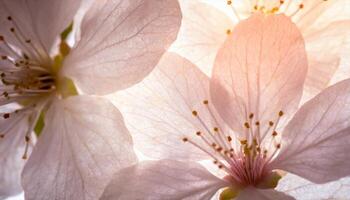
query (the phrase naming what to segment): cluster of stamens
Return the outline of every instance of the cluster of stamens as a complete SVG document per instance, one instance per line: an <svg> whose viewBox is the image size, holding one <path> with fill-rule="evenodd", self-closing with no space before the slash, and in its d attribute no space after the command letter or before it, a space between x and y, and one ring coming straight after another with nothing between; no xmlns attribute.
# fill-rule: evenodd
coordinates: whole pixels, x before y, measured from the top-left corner
<svg viewBox="0 0 350 200"><path fill-rule="evenodd" d="M8 15L7 20L10 25L7 36L10 36L12 40L8 40L5 35L0 34L0 76L1 80L0 87L0 106L6 106L12 103L16 103L20 108L10 112L2 113L2 116L5 120L20 114L26 113L30 113L38 107L37 103L37 99L49 94L55 89L55 80L49 68L44 66L39 61L42 55L37 47L35 47L31 40L25 36L18 25L12 17ZM28 146L31 140L31 132L40 113L34 112L33 116L29 116L31 125L30 129L25 135L24 140L26 144L23 160L27 158ZM1 127L0 139L5 138L9 128L7 127ZM17 43L13 44L8 41L14 41Z"/></svg>
<svg viewBox="0 0 350 200"><path fill-rule="evenodd" d="M308 7L306 12L306 7L302 0L284 0L276 1L276 3L272 4L271 4L270 0L252 0L254 1L250 1L251 7L251 13L258 13L256 12L267 14L271 14L284 13L292 18L293 17L297 15L300 11L305 10L305 12L302 17L307 15L311 10L316 9L316 8L324 3L330 1L328 0L319 0L319 3L316 4L312 7ZM234 1L246 1L248 0L225 0L227 5L231 8L235 16L238 20L239 20L243 19L240 13L235 6L235 5ZM227 33L228 34L232 33L230 32L228 28Z"/></svg>
<svg viewBox="0 0 350 200"><path fill-rule="evenodd" d="M189 143L210 156L214 163L220 169L224 171L237 183L241 185L258 185L268 173L266 166L278 153L281 147L279 135L276 130L278 124L281 118L284 114L283 111L277 112L275 121L263 122L268 124L262 131L262 122L255 118L254 113L247 114L246 121L242 126L245 131L244 136L237 134L230 130L224 132L222 128L218 126L210 127L208 122L207 124L195 109L192 113L193 117L197 118L204 131L199 131L195 132L194 136L187 136L182 138L183 142ZM206 99L203 103L215 124L219 125L218 119Z"/></svg>

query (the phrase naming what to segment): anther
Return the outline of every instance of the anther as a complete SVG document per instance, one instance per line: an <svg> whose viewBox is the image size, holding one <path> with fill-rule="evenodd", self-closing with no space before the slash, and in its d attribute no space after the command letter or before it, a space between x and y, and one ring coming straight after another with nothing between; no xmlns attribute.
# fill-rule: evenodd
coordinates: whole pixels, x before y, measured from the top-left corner
<svg viewBox="0 0 350 200"><path fill-rule="evenodd" d="M299 7L301 9L305 8L304 7L304 4L300 4Z"/></svg>
<svg viewBox="0 0 350 200"><path fill-rule="evenodd" d="M10 116L10 114L9 113L5 113L3 116L4 119L8 119Z"/></svg>
<svg viewBox="0 0 350 200"><path fill-rule="evenodd" d="M8 15L7 20L12 21L12 17L10 15L9 17Z"/></svg>
<svg viewBox="0 0 350 200"><path fill-rule="evenodd" d="M199 131L197 132L196 133L197 136L201 136L201 132Z"/></svg>
<svg viewBox="0 0 350 200"><path fill-rule="evenodd" d="M284 115L284 112L283 111L279 111L279 115L280 117Z"/></svg>
<svg viewBox="0 0 350 200"><path fill-rule="evenodd" d="M274 122L270 121L269 122L269 126L273 126L274 124Z"/></svg>
<svg viewBox="0 0 350 200"><path fill-rule="evenodd" d="M0 41L4 41L4 38L1 34L0 37Z"/></svg>
<svg viewBox="0 0 350 200"><path fill-rule="evenodd" d="M281 144L277 144L276 147L278 149L282 148L281 147Z"/></svg>
<svg viewBox="0 0 350 200"><path fill-rule="evenodd" d="M10 28L11 33L12 32L15 32L15 29L14 28Z"/></svg>
<svg viewBox="0 0 350 200"><path fill-rule="evenodd" d="M227 136L227 141L229 142L233 141L232 140L231 136Z"/></svg>
<svg viewBox="0 0 350 200"><path fill-rule="evenodd" d="M249 123L247 122L245 122L244 125L248 130L250 127Z"/></svg>
<svg viewBox="0 0 350 200"><path fill-rule="evenodd" d="M227 0L227 5L231 5L232 3L232 1L231 0Z"/></svg>
<svg viewBox="0 0 350 200"><path fill-rule="evenodd" d="M5 134L0 134L0 139L3 139L5 136Z"/></svg>
<svg viewBox="0 0 350 200"><path fill-rule="evenodd" d="M259 126L260 124L259 120L258 122L257 120L255 123L256 126Z"/></svg>
<svg viewBox="0 0 350 200"><path fill-rule="evenodd" d="M272 136L274 137L278 135L279 134L275 131L273 131Z"/></svg>
<svg viewBox="0 0 350 200"><path fill-rule="evenodd" d="M254 116L254 114L252 113L249 114L249 119L252 119Z"/></svg>
<svg viewBox="0 0 350 200"><path fill-rule="evenodd" d="M219 131L218 127L214 127L213 129L216 133L217 132Z"/></svg>
<svg viewBox="0 0 350 200"><path fill-rule="evenodd" d="M208 105L208 100L204 100L203 103L203 104Z"/></svg>
<svg viewBox="0 0 350 200"><path fill-rule="evenodd" d="M184 142L188 142L188 137L187 139L186 137L181 140Z"/></svg>
<svg viewBox="0 0 350 200"><path fill-rule="evenodd" d="M192 110L192 115L195 116L199 115L198 114L198 112L194 110L193 112Z"/></svg>
<svg viewBox="0 0 350 200"><path fill-rule="evenodd" d="M247 144L247 140L242 140L240 141L241 145L246 145Z"/></svg>
<svg viewBox="0 0 350 200"><path fill-rule="evenodd" d="M25 136L25 141L28 142L30 141L30 137L29 136Z"/></svg>
<svg viewBox="0 0 350 200"><path fill-rule="evenodd" d="M229 29L227 29L226 32L227 35L230 35L231 34L231 30Z"/></svg>

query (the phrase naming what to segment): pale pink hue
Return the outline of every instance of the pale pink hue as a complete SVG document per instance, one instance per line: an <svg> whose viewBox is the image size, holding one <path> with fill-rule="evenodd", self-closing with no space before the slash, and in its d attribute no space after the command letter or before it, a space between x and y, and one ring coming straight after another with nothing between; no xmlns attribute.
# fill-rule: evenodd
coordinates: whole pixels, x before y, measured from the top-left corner
<svg viewBox="0 0 350 200"><path fill-rule="evenodd" d="M125 127L123 119L117 108L103 98L82 95L71 97L65 96L67 78L74 81L79 93L104 94L131 86L144 78L153 68L171 43L175 40L181 21L180 8L176 0L108 0L94 1L82 21L80 39L64 59L62 66L55 66L56 62L54 58L60 33L71 23L81 3L76 0L34 0L30 1L24 0L12 1L0 0L0 66L1 78L0 89L2 96L0 100L1 116L0 125L0 197L9 196L21 191L23 186L26 199L98 199L113 173L136 162L136 157L133 151L133 145L128 131ZM35 142L35 137L32 133L42 111L45 115L45 126L31 155L31 147ZM22 175L22 185L19 176L25 161L18 162L22 157L27 160ZM17 106L9 110L2 111L10 106ZM15 158L10 156L20 156Z"/></svg>
<svg viewBox="0 0 350 200"><path fill-rule="evenodd" d="M350 77L350 72L343 69L349 68L346 61L350 46L350 30L341 27L350 27L350 2L346 0L331 0L327 1L319 0L302 0L302 9L300 9L301 1L293 0L287 0L281 5L279 0L267 0L259 1L258 5L253 4L258 1L239 0L233 1L232 5L227 5L227 1L207 0L198 0L190 1L182 0L181 2L184 15L183 25L182 29L187 31L180 32L179 36L172 49L176 52L195 63L207 74L211 73L215 57L219 49L225 40L227 30L232 30L238 22L249 17L253 13L267 12L282 13L291 18L292 21L296 23L305 40L308 60L309 60L309 72L307 76L304 91L303 102L311 98L329 85L333 75L337 75L332 83ZM339 76L337 71L346 72L346 75ZM216 20L208 20L209 17ZM194 5L197 5L194 10Z"/></svg>
<svg viewBox="0 0 350 200"><path fill-rule="evenodd" d="M127 126L134 137L136 148L149 157L161 160L143 163L125 169L123 176L116 176L105 192L103 199L131 199L140 195L145 199L162 199L166 197L173 199L191 198L201 196L205 199L210 199L214 194L213 190L224 186L242 189L238 199L293 199L292 197L274 190L263 183L274 170L282 170L294 173L317 183L332 181L350 175L349 150L350 135L345 133L349 128L350 80L343 81L327 89L296 111L303 88L307 68L305 51L303 47L303 40L295 25L282 15L266 15L256 14L240 23L227 39L219 52L213 73L213 78L209 78L195 66L185 59L175 54L166 54L157 67L143 82L127 90L122 91L111 97L114 103L120 107L126 120ZM226 175L214 181L209 171L199 169L192 172L199 167L198 160L210 160ZM124 192L116 188L125 180L130 189ZM194 173L198 177L195 181L181 177L192 177ZM169 162L182 168L171 169ZM170 174L170 180L164 178L164 171ZM134 185L139 179L144 184ZM183 189L181 184L189 186ZM237 103L231 107L232 102ZM187 189L192 188L192 192Z"/></svg>

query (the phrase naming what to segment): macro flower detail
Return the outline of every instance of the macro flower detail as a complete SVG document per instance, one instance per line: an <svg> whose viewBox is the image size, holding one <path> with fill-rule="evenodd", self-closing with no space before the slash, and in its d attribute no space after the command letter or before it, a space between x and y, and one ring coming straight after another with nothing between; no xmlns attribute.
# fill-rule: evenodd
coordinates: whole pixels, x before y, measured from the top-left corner
<svg viewBox="0 0 350 200"><path fill-rule="evenodd" d="M290 18L297 26L304 38L308 60L308 72L305 84L303 102L309 99L331 84L349 77L349 72L347 69L347 57L349 50L349 37L350 33L348 28L350 23L350 5L348 1L344 0L287 0L283 1L275 0L261 0L257 1L241 0L231 1L223 0L219 1L215 0L205 0L203 1L181 1L184 18L182 26L177 40L173 46L172 51L176 52L193 62L207 74L211 74L211 69L219 49L227 37L238 23L255 13L261 13L267 15L272 15L283 14Z"/></svg>
<svg viewBox="0 0 350 200"><path fill-rule="evenodd" d="M189 61L173 53L165 54L159 64L149 76L137 85L110 97L123 113L128 128L134 137L135 147L147 156L156 160L141 162L118 172L104 192L102 199L211 199L217 192L221 200L236 198L240 200L257 199L295 199L285 193L275 190L284 171L292 173L316 183L325 183L350 175L349 148L350 137L348 133L349 125L350 81L346 80L331 86L299 108L308 66L303 37L294 23L284 15L266 15L258 13L238 24L228 37L218 53L212 73L210 78Z"/></svg>
<svg viewBox="0 0 350 200"><path fill-rule="evenodd" d="M22 0L10 1L0 0L0 90L1 94L0 145L0 197L4 198L21 192L23 186L26 199L98 199L113 173L118 170L136 162L132 141L121 114L117 108L104 98L92 95L103 95L126 88L142 80L155 66L165 51L175 39L181 22L180 8L176 0L138 0L134 1L124 0L113 1L109 0L95 1L85 15L81 23L79 39L72 48L65 42L62 32L71 26L74 17L82 2L67 0L60 1L52 0Z"/></svg>

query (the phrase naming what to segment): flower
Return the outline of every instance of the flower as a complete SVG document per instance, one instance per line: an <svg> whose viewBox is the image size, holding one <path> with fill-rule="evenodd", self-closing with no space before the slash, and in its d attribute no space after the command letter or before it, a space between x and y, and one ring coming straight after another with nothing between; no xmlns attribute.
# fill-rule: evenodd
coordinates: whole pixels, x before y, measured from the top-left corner
<svg viewBox="0 0 350 200"><path fill-rule="evenodd" d="M280 170L292 173L316 183L325 183L350 175L349 147L350 80L345 80L329 87L298 109L307 72L307 60L303 38L297 27L284 15L268 15L256 14L238 24L219 51L216 59L211 79L198 68L185 59L173 53L166 54L152 73L144 81L137 85L110 97L121 110L129 130L134 137L135 147L147 156L159 160L145 161L117 172L101 199L210 199L220 190L221 199L230 199L236 196L238 200L247 199L294 199L274 189L282 175ZM209 161L215 165L214 176L197 161L205 162Z"/></svg>
<svg viewBox="0 0 350 200"><path fill-rule="evenodd" d="M175 40L181 21L181 13L177 0L124 0L114 1L106 0L96 1L87 12L82 22L80 39L71 50L64 41L57 42L58 36L72 21L80 5L80 0L28 0L8 1L0 0L0 55L1 87L0 154L0 165L1 177L0 196L5 197L20 192L19 176L24 162L19 162L20 154L27 160L22 173L22 183L26 199L97 199L102 193L105 186L115 171L136 161L131 139L120 113L107 99L92 95L102 95L126 88L140 81L152 70L168 47ZM35 142L35 136L31 134L35 128L40 136L30 156L31 147ZM59 43L60 54L57 54L57 43Z"/></svg>
<svg viewBox="0 0 350 200"><path fill-rule="evenodd" d="M348 0L286 0L282 1L276 0L258 0L260 1L238 0L231 1L223 0L207 0L187 1L181 1L184 18L182 26L177 40L174 45L173 50L196 64L209 75L218 50L225 40L227 36L238 22L248 17L254 13L263 13L268 15L275 14L284 14L293 20L296 24L304 37L309 64L308 73L305 85L303 102L311 98L329 85L349 77L348 59L348 53L350 49L349 41L350 33L348 28L350 25L350 5Z"/></svg>

